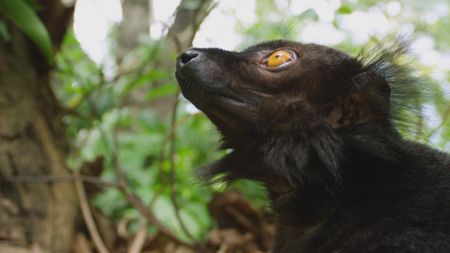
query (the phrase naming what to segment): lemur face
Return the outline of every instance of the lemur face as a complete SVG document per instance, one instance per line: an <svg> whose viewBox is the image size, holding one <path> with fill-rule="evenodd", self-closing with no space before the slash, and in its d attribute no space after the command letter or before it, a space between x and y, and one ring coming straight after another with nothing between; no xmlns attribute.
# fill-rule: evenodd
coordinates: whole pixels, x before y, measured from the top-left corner
<svg viewBox="0 0 450 253"><path fill-rule="evenodd" d="M364 71L362 64L356 59L338 50L314 44L304 44L287 41L273 41L259 44L240 52L234 52L211 48L195 48L187 50L178 57L176 76L180 85L183 95L207 115L218 127L226 138L232 136L239 139L249 134L264 134L268 132L287 131L296 131L304 129L312 129L322 124L327 124L335 128L367 122L386 117L388 108L378 108L380 104L387 104L379 99L389 94L389 89L384 81L374 74ZM363 88L367 83L372 84L367 88Z"/></svg>

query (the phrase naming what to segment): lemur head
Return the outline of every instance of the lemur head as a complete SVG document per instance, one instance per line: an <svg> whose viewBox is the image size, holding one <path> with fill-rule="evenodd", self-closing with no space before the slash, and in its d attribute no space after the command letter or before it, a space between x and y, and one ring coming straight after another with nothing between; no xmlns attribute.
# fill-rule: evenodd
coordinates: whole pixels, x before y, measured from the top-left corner
<svg viewBox="0 0 450 253"><path fill-rule="evenodd" d="M339 131L377 126L389 128L393 122L392 113L398 103L393 97L391 92L396 84L409 82L409 72L396 63L405 54L405 47L400 43L389 49L375 48L375 50L363 51L358 57L352 57L341 51L320 45L278 40L259 44L240 52L234 52L213 48L192 48L178 56L176 76L184 96L208 116L224 135L224 145L235 150L227 159L223 159L212 174L229 171L221 167L240 165L242 171L248 171L250 166L268 167L270 171L290 181L297 170L290 167L304 167L311 159L312 152L320 160L324 160L325 167L337 167L339 151ZM248 175L236 175L231 177L253 177ZM288 155L291 151L302 154Z"/></svg>

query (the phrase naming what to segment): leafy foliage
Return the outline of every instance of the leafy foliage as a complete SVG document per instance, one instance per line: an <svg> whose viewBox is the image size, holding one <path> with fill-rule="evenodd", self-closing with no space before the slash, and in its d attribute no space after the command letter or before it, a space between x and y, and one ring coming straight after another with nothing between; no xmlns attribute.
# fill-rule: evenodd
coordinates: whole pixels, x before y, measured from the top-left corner
<svg viewBox="0 0 450 253"><path fill-rule="evenodd" d="M116 176L114 170L114 156L117 156L130 188L155 214L164 223L178 233L181 238L186 238L177 221L172 203L169 183L174 185L181 208L180 217L196 238L202 238L212 225L206 208L212 191L210 186L192 187L199 184L193 174L195 169L218 155L210 151L219 144L218 136L213 127L204 116L190 113L183 109L176 116L176 139L170 137L170 120L164 115L159 115L151 108L140 108L130 102L130 97L143 94L143 103L151 103L163 97L176 96L178 91L170 70L149 67L146 63L158 61L160 51L158 42L143 43L136 51L147 53L141 54L134 52L135 60L142 63L138 71L131 71L106 79L101 68L95 65L83 52L72 34L66 36L62 51L57 58L58 69L55 82L58 96L69 112L64 119L68 127L68 136L75 141L70 161L71 168L79 168L87 161L92 161L99 157L105 157L104 168L101 177L105 180L114 181ZM139 224L140 217L138 212L128 203L118 189L108 188L94 198L94 204L106 214L118 220L127 219ZM168 154L171 142L175 145L176 153L174 158L175 176L171 183L171 159ZM146 90L144 86L150 86L158 81L159 86ZM187 102L183 101L180 107L185 109Z"/></svg>
<svg viewBox="0 0 450 253"><path fill-rule="evenodd" d="M52 44L48 33L43 23L36 14L31 6L27 1L21 0L0 0L0 13L4 15L9 19L31 39L37 46L50 62L53 54Z"/></svg>

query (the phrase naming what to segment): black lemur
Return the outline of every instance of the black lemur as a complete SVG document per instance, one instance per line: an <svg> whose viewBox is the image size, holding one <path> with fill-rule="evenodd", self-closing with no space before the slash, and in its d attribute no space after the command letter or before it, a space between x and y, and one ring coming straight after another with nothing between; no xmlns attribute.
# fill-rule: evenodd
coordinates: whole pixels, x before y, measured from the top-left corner
<svg viewBox="0 0 450 253"><path fill-rule="evenodd" d="M389 47L375 47L354 57L338 50L314 44L305 44L282 40L262 43L240 52L234 52L213 48L192 48L178 56L176 76L184 96L208 116L223 135L223 147L231 150L226 156L202 169L202 175L209 179L222 175L222 180L229 181L241 178L261 181L267 189L276 219L276 235L273 253L348 252L360 253L421 252L450 252L450 156L427 146L406 140L399 133L397 128L404 120L398 119L415 108L414 103L420 96L421 82L409 68L405 43L396 43Z"/></svg>

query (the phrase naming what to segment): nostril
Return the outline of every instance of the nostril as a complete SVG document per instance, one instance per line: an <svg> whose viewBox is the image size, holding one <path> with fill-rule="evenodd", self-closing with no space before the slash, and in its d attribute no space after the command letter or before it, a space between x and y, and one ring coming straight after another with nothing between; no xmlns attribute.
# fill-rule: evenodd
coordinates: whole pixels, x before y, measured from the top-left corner
<svg viewBox="0 0 450 253"><path fill-rule="evenodd" d="M198 56L199 54L198 52L190 50L189 50L185 52L180 55L180 61L182 64L186 64L190 61Z"/></svg>

